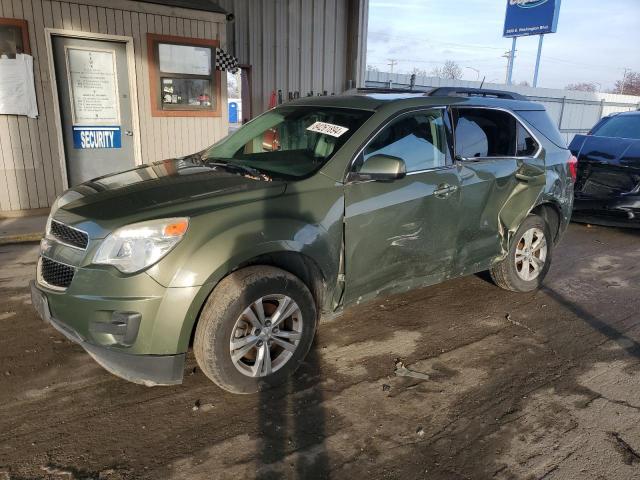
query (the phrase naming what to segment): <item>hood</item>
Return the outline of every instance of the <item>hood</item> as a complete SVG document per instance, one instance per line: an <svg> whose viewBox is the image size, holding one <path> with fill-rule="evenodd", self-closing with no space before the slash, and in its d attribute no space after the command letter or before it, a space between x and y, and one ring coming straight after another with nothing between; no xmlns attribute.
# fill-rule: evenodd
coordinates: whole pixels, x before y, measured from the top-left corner
<svg viewBox="0 0 640 480"><path fill-rule="evenodd" d="M169 216L190 215L238 203L244 203L279 195L285 192L286 183L281 181L270 181L229 171L219 166L210 166L198 160L187 157L168 160L97 178L77 186L65 192L54 205L56 219L79 227L86 220L92 220L99 229L107 229L138 221ZM93 231L90 236L99 237L101 232Z"/></svg>
<svg viewBox="0 0 640 480"><path fill-rule="evenodd" d="M578 159L578 177L576 183L576 191L584 196L603 197L635 192L640 187L640 140L623 138L601 137L589 135L576 135L569 146L570 150Z"/></svg>

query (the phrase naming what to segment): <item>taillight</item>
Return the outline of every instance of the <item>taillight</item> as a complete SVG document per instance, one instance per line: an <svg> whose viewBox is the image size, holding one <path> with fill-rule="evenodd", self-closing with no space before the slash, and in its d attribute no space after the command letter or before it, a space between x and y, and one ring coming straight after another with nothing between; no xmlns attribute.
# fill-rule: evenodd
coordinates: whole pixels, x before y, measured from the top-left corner
<svg viewBox="0 0 640 480"><path fill-rule="evenodd" d="M571 155L568 161L568 169L572 179L575 183L577 177L578 161L578 160L575 155Z"/></svg>

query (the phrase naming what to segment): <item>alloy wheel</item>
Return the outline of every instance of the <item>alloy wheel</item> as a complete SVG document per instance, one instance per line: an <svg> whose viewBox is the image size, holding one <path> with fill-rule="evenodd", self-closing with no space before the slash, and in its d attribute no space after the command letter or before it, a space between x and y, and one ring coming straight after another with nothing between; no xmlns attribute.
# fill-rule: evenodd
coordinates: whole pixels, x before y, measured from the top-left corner
<svg viewBox="0 0 640 480"><path fill-rule="evenodd" d="M531 281L537 278L544 267L546 261L548 248L546 238L543 231L540 228L534 227L525 231L516 246L515 257L516 274L524 281Z"/></svg>
<svg viewBox="0 0 640 480"><path fill-rule="evenodd" d="M260 298L247 307L238 318L233 328L230 340L230 353L234 366L242 373L250 377L264 377L280 369L290 360L298 345L302 336L303 319L300 308L293 299L285 295L267 295Z"/></svg>

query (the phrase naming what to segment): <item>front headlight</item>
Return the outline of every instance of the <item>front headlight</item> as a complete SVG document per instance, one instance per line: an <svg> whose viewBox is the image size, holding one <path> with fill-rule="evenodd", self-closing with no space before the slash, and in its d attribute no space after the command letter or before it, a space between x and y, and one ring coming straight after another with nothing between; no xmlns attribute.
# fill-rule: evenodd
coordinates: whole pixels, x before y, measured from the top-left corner
<svg viewBox="0 0 640 480"><path fill-rule="evenodd" d="M108 264L114 266L123 273L132 273L137 272L154 264L166 255L183 237L187 230L189 222L188 218L171 218L142 222L129 225L116 230L103 241L93 259L94 264Z"/></svg>

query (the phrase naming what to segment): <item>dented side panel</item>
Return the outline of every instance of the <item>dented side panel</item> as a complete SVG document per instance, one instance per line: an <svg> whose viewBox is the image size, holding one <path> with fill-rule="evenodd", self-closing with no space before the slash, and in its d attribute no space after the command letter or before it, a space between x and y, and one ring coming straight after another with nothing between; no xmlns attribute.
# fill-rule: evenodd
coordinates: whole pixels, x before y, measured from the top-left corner
<svg viewBox="0 0 640 480"><path fill-rule="evenodd" d="M459 170L463 208L461 212L460 227L456 260L456 271L460 273L476 269L488 259L500 253L501 249L501 225L499 215L504 205L517 185L515 174L517 170L517 162L514 158L496 159L492 158L475 161L465 161L459 162Z"/></svg>
<svg viewBox="0 0 640 480"><path fill-rule="evenodd" d="M384 292L397 291L446 278L452 267L456 245L460 203L459 185L456 166L411 175L393 182L365 182L346 185L345 238L346 303L354 303ZM457 187L453 193L443 198L433 194L442 183Z"/></svg>
<svg viewBox="0 0 640 480"><path fill-rule="evenodd" d="M463 161L459 163L459 172L462 189L462 204L460 228L456 261L456 273L463 274L487 268L493 261L502 257L508 249L510 235L516 230L527 215L540 201L546 183L544 152L536 158L515 158L511 157L483 159L478 161Z"/></svg>

